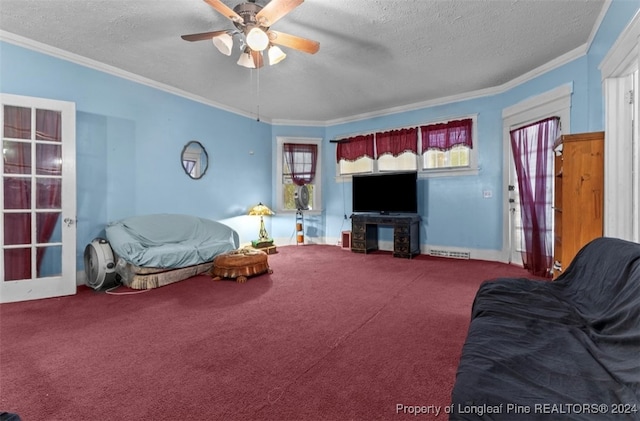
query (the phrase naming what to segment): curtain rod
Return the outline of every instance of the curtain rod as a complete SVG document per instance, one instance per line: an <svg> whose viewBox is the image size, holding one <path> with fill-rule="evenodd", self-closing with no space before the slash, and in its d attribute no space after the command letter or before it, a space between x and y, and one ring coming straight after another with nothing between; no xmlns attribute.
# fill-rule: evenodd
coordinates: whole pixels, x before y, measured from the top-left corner
<svg viewBox="0 0 640 421"><path fill-rule="evenodd" d="M328 141L331 143L342 143L346 141L351 137L365 135L388 132L389 131L400 130L414 127L419 128L426 125L445 123L456 120L462 120L477 117L478 113L459 116L451 116L441 119L423 123L405 126L397 126L393 128L380 129L378 130L367 132L359 132L343 135L347 137L336 139L332 139Z"/></svg>

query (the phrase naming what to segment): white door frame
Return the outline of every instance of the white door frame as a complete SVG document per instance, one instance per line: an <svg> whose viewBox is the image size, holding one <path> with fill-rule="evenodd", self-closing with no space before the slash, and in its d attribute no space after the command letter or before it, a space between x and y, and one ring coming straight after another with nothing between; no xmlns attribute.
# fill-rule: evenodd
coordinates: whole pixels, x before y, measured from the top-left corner
<svg viewBox="0 0 640 421"><path fill-rule="evenodd" d="M559 117L563 134L570 133L570 119L571 97L573 90L573 84L569 83L554 89L520 102L504 109L502 114L503 120L503 190L505 199L503 201L503 238L502 261L522 265L521 256L513 253L514 247L512 243L513 234L512 229L508 185L516 181L510 179L514 173L512 169L513 163L510 135L511 130L546 118L555 116Z"/></svg>
<svg viewBox="0 0 640 421"><path fill-rule="evenodd" d="M14 281L4 281L5 265L12 264L4 260L4 175L4 165L0 162L0 177L2 177L0 193L0 260L0 302L12 302L30 300L76 294L76 161L75 146L76 140L75 103L48 99L4 94L0 94L0 129L4 127L4 105L13 105L22 107L57 111L61 112L61 132L62 138L61 147L62 161L61 212L60 216L61 232L61 274L39 278L35 275L30 279ZM34 238L32 244L36 244Z"/></svg>
<svg viewBox="0 0 640 421"><path fill-rule="evenodd" d="M605 162L604 213L604 235L636 242L640 242L640 141L638 126L640 122L638 74L640 67L640 12L638 12L616 41L599 66L602 78L605 108L605 149L604 158ZM635 92L632 96L628 94L632 86ZM634 127L630 124L635 121Z"/></svg>

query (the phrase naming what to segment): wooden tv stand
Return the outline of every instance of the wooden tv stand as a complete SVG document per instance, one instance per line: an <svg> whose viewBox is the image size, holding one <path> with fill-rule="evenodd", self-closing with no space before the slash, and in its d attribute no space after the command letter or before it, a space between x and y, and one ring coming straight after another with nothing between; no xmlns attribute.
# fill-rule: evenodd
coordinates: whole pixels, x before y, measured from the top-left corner
<svg viewBox="0 0 640 421"><path fill-rule="evenodd" d="M420 216L417 214L391 214L387 215L379 214L368 214L351 214L352 224L351 251L358 253L367 253L373 251L378 250L378 225L393 225L394 235L393 257L410 258L420 254L420 243L419 239L420 223Z"/></svg>

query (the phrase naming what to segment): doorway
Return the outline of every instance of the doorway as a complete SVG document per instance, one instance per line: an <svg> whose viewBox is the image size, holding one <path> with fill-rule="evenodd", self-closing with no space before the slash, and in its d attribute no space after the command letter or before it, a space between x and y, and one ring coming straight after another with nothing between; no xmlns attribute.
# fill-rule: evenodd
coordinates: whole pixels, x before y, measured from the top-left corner
<svg viewBox="0 0 640 421"><path fill-rule="evenodd" d="M560 126L563 133L570 133L570 112L572 88L572 84L568 84L518 103L503 110L503 175L504 200L503 215L503 261L523 266L522 253L524 249L522 219L519 193L512 148L510 132L513 130L547 118L556 116L560 118ZM549 207L550 214L552 204L550 202Z"/></svg>
<svg viewBox="0 0 640 421"><path fill-rule="evenodd" d="M553 116L521 127L513 128L510 133L512 154L515 165L513 190L516 194L510 200L514 217L512 223L515 239L513 248L519 250L525 267L533 274L539 276L551 276L554 251L554 214L553 210L554 198L554 145L559 136L560 124L559 117Z"/></svg>
<svg viewBox="0 0 640 421"><path fill-rule="evenodd" d="M74 294L76 290L76 234L75 103L37 98L3 94L0 97L1 110L0 125L3 150L3 158L0 168L2 175L0 183L0 211L2 215L0 242L2 250L0 254L0 302L14 302Z"/></svg>

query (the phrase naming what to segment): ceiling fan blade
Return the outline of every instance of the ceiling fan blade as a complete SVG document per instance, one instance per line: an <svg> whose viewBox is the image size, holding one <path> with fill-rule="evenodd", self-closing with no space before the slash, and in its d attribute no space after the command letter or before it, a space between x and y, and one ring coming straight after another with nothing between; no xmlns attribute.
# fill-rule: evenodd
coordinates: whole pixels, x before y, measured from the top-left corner
<svg viewBox="0 0 640 421"><path fill-rule="evenodd" d="M220 31L215 31L209 32L184 35L181 36L182 39L188 41L195 41L208 40L212 39L212 38L223 34L228 32L228 30L218 30Z"/></svg>
<svg viewBox="0 0 640 421"><path fill-rule="evenodd" d="M276 31L270 30L268 32L269 39L271 43L295 49L311 54L315 54L319 50L320 44L316 41L311 40L288 34Z"/></svg>
<svg viewBox="0 0 640 421"><path fill-rule="evenodd" d="M241 23L244 22L243 18L239 15L232 9L227 6L219 0L203 0L208 4L215 9L220 13L232 21Z"/></svg>
<svg viewBox="0 0 640 421"><path fill-rule="evenodd" d="M264 64L263 56L261 52L259 51L255 51L251 50L250 53L252 57L255 67L256 68L261 68Z"/></svg>
<svg viewBox="0 0 640 421"><path fill-rule="evenodd" d="M304 0L272 0L256 14L256 20L262 27L269 27L296 7L303 3Z"/></svg>

